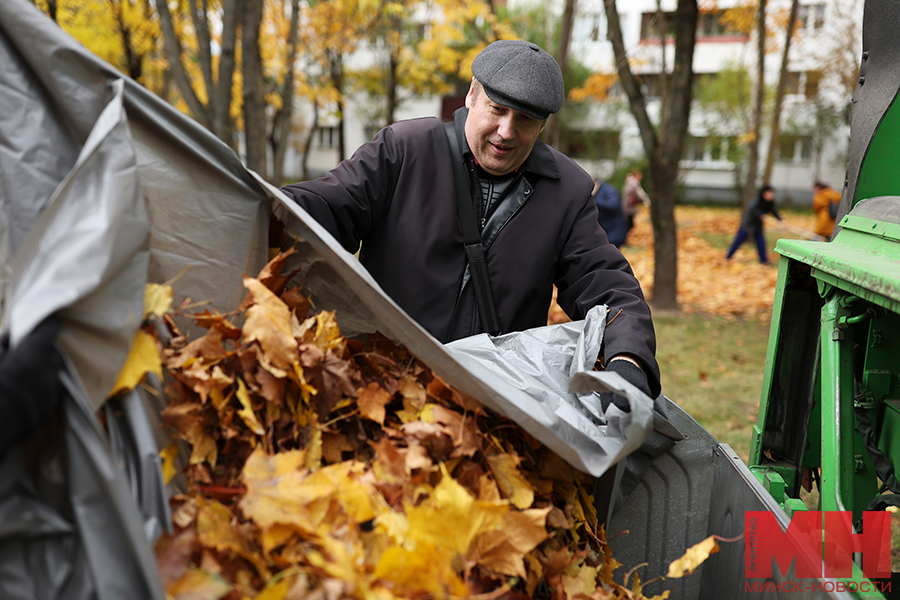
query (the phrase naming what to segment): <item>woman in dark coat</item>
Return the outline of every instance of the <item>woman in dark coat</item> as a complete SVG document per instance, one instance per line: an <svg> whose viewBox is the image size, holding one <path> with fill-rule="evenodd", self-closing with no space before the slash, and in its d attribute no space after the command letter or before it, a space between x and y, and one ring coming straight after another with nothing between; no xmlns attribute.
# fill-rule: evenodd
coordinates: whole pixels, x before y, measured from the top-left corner
<svg viewBox="0 0 900 600"><path fill-rule="evenodd" d="M776 210L774 200L774 189L768 184L761 187L755 198L751 203L742 217L740 227L726 255L726 259L730 259L747 238L752 236L755 240L759 257L760 263L767 264L766 242L764 237L762 215L771 214L780 221L781 217Z"/></svg>

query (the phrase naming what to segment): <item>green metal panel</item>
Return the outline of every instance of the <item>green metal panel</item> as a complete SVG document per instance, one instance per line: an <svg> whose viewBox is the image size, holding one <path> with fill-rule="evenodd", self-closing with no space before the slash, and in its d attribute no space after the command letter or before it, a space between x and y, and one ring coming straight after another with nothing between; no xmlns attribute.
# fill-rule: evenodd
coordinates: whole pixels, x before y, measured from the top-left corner
<svg viewBox="0 0 900 600"><path fill-rule="evenodd" d="M900 195L900 146L897 142L900 138L900 105L895 101L885 115L870 143L860 170L854 204L862 200L879 196Z"/></svg>
<svg viewBox="0 0 900 600"><path fill-rule="evenodd" d="M770 331L765 366L761 397L758 412L757 423L754 427L748 464L752 466L760 465L762 461L762 426L766 421L766 413L768 406L767 400L772 384L774 367L776 362L775 358L781 335L781 326L785 292L789 269L789 260L785 257L780 257L779 265Z"/></svg>
<svg viewBox="0 0 900 600"><path fill-rule="evenodd" d="M900 312L900 226L849 215L841 221L842 228L833 242L814 242L780 239L776 246L776 251L787 257L811 266L815 277L825 283L872 302L892 312Z"/></svg>

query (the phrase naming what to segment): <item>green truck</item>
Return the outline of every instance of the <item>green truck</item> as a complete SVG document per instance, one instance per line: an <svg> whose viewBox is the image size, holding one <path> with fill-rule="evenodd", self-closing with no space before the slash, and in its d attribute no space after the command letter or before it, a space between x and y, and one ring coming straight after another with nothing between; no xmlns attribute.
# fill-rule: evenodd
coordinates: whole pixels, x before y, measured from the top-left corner
<svg viewBox="0 0 900 600"><path fill-rule="evenodd" d="M610 535L627 528L631 532L612 541L619 560L627 564L648 563L647 577L663 573L665 565L684 548L711 534L742 540L723 545L691 580L659 586L672 589L672 598L798 598L889 598L900 591L891 589L889 578L870 582L863 572L863 553L874 554L884 521L871 525L864 538L860 532L864 511L880 511L899 502L900 487L892 467L900 461L900 142L900 107L895 101L900 90L900 45L895 34L900 21L900 3L883 0L866 0L860 73L852 102L850 153L835 234L830 242L779 240L775 249L781 256L758 420L753 432L749 466L743 464L729 446L717 443L687 415L674 409L676 424L689 438L656 461L625 509L611 521ZM796 514L817 510L824 514L847 513L865 552L856 552L850 576L819 579L796 578L797 562L783 577L771 579L746 577L746 552L752 549L746 511L770 511L785 531Z"/></svg>

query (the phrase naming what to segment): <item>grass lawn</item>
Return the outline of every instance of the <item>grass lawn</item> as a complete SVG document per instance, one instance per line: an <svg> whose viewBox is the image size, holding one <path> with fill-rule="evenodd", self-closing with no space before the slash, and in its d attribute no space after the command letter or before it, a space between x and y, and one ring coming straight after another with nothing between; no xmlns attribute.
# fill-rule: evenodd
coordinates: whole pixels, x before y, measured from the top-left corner
<svg viewBox="0 0 900 600"><path fill-rule="evenodd" d="M658 340L657 356L661 367L663 393L686 411L719 441L730 445L744 461L748 461L752 427L756 421L762 384L769 327L757 321L696 314L654 314Z"/></svg>

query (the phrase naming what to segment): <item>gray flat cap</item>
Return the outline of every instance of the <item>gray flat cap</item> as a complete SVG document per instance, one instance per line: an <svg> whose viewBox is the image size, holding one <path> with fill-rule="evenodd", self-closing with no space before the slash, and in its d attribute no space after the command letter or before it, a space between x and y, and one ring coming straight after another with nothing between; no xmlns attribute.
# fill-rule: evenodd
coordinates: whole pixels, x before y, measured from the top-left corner
<svg viewBox="0 0 900 600"><path fill-rule="evenodd" d="M558 112L562 106L565 95L562 73L555 59L537 45L523 40L500 40L490 44L478 54L472 65L473 76L481 83L490 99L499 104L518 110L538 119L545 119L552 113Z"/></svg>

